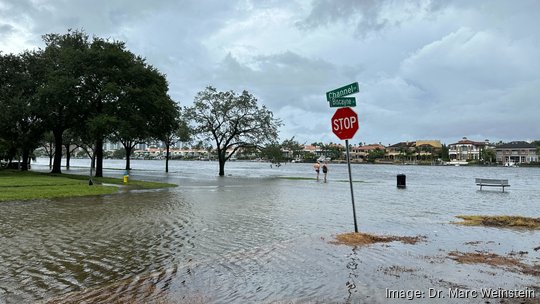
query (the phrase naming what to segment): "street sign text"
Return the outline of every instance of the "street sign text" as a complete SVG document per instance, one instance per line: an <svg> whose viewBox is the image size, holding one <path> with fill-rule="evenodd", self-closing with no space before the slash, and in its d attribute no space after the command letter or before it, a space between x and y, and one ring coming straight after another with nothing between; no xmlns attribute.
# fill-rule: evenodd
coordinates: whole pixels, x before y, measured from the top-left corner
<svg viewBox="0 0 540 304"><path fill-rule="evenodd" d="M330 107L355 107L356 105L356 98L354 97L339 97L341 98L336 98L332 100L330 100Z"/></svg>
<svg viewBox="0 0 540 304"><path fill-rule="evenodd" d="M327 101L330 101L336 98L356 93L360 92L359 91L359 87L358 82L355 82L350 84L328 92L326 94Z"/></svg>
<svg viewBox="0 0 540 304"><path fill-rule="evenodd" d="M331 120L332 124L332 132L342 140L347 140L352 138L358 129L359 127L357 114L349 107L337 109Z"/></svg>

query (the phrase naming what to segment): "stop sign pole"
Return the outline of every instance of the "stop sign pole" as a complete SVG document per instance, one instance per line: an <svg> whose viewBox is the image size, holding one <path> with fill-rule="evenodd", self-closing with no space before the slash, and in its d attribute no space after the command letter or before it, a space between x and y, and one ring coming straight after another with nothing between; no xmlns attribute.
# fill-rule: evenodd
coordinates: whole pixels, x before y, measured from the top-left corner
<svg viewBox="0 0 540 304"><path fill-rule="evenodd" d="M347 161L349 178L353 212L354 224L355 232L358 232L358 228L356 215L353 186L350 162L349 145L348 140L352 138L358 129L358 117L356 113L349 107L339 108L335 113L332 118L332 129L339 139L345 140Z"/></svg>

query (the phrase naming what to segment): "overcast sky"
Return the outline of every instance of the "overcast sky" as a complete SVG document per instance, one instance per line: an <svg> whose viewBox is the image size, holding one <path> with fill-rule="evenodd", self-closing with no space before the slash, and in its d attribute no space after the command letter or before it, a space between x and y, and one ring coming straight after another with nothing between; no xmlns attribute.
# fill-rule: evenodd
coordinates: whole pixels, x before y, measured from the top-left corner
<svg viewBox="0 0 540 304"><path fill-rule="evenodd" d="M294 137L301 142L340 142L331 131L330 119L335 111L325 99L325 92L356 81L360 88L355 109L359 116L360 129L351 142L392 144L400 141L438 139L447 144L456 142L465 136L473 140L540 140L540 0L503 1L445 1L441 0L423 1L323 0L304 1L286 0L261 1L95 0L0 0L0 51L8 53L43 47L41 35L48 33L66 33L68 28L83 29L90 35L125 41L128 48L167 75L171 97L183 106L191 106L195 94L210 84L220 90L250 91L282 120L281 139Z"/></svg>

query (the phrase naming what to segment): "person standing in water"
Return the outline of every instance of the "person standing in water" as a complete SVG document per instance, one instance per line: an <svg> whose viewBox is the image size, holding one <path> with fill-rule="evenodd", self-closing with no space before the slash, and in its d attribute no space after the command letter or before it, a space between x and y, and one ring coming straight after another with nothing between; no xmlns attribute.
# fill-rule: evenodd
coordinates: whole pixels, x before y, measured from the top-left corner
<svg viewBox="0 0 540 304"><path fill-rule="evenodd" d="M316 172L316 177L317 181L319 180L320 164L318 161L313 165L315 166L313 166Z"/></svg>
<svg viewBox="0 0 540 304"><path fill-rule="evenodd" d="M328 181L327 180L328 166L328 165L326 161L325 161L322 167L322 169L324 176L324 182Z"/></svg>

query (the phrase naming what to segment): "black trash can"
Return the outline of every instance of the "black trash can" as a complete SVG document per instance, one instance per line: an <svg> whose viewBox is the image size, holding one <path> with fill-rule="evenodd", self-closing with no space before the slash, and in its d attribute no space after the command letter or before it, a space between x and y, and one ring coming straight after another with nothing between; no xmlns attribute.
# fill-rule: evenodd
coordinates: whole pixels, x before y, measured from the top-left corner
<svg viewBox="0 0 540 304"><path fill-rule="evenodd" d="M397 177L397 188L406 188L406 175L404 174L398 174Z"/></svg>

